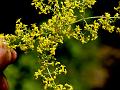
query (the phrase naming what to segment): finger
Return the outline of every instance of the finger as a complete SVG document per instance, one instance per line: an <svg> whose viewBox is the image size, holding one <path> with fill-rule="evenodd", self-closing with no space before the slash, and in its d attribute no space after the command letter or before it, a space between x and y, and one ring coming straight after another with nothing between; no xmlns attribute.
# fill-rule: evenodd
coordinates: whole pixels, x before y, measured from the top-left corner
<svg viewBox="0 0 120 90"><path fill-rule="evenodd" d="M5 42L1 41L1 38L0 40L0 71L4 70L7 66L15 61L17 57L17 54L15 50L9 48Z"/></svg>
<svg viewBox="0 0 120 90"><path fill-rule="evenodd" d="M12 63L16 60L17 56L17 52L13 49L11 49L11 63Z"/></svg>
<svg viewBox="0 0 120 90"><path fill-rule="evenodd" d="M1 73L0 76L0 90L8 90L9 87L8 84L7 80L3 73Z"/></svg>
<svg viewBox="0 0 120 90"><path fill-rule="evenodd" d="M0 71L4 70L10 63L11 61L11 53L9 49L0 48Z"/></svg>

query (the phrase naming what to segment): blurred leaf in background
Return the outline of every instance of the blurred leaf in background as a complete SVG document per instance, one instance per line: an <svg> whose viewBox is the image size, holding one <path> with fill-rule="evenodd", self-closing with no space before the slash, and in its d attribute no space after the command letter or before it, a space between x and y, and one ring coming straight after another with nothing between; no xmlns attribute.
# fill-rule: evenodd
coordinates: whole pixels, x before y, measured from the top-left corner
<svg viewBox="0 0 120 90"><path fill-rule="evenodd" d="M108 79L108 74L106 69L104 68L103 67L101 61L97 58L97 54L99 51L99 43L98 39L95 41L88 42L87 44L83 44L78 41L74 39L69 39L71 40L66 39L64 42L64 45L59 46L56 52L57 52L56 54L57 60L59 60L66 65L68 72L67 76L62 79L67 81L65 82L69 82L73 85L74 89L75 90L90 90L95 87L102 87L106 81L107 77Z"/></svg>

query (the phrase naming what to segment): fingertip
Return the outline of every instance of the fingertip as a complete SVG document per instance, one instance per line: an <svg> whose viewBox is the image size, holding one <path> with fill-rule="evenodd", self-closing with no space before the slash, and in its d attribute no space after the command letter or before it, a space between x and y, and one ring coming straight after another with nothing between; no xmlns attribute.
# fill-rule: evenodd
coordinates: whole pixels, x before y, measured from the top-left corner
<svg viewBox="0 0 120 90"><path fill-rule="evenodd" d="M11 63L12 63L16 60L17 56L17 52L15 50L11 49Z"/></svg>

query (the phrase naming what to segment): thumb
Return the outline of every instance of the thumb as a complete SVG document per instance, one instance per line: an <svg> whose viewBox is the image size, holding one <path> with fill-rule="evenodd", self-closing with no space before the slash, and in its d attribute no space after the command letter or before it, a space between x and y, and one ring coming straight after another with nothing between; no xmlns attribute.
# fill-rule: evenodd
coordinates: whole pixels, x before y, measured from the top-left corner
<svg viewBox="0 0 120 90"><path fill-rule="evenodd" d="M8 65L10 63L11 59L11 53L9 49L0 48L0 71L4 70Z"/></svg>
<svg viewBox="0 0 120 90"><path fill-rule="evenodd" d="M4 45L2 46L0 46L0 71L4 70L7 66L15 61L17 57L17 54L15 50L8 48Z"/></svg>

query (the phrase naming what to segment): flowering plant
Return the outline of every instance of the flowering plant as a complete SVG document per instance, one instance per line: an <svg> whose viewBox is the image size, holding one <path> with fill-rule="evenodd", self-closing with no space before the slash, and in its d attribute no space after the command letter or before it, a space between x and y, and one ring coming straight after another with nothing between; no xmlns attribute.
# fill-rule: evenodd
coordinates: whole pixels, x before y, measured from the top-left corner
<svg viewBox="0 0 120 90"><path fill-rule="evenodd" d="M63 65L59 62L58 62L54 56L55 56L55 51L58 45L63 43L64 38L74 38L81 41L83 44L86 43L91 40L95 40L98 36L98 29L101 27L111 33L115 31L120 34L120 28L113 25L114 22L118 19L120 19L119 12L120 14L120 3L119 6L114 8L118 12L113 16L111 16L107 11L104 15L98 16L88 17L84 17L87 8L92 8L92 4L93 6L97 0L48 0L48 3L43 0L33 0L31 4L31 5L35 6L36 9L39 10L39 14L45 14L52 13L52 18L47 21L48 22L44 22L38 26L35 22L33 25L32 23L30 27L21 22L21 18L16 21L16 26L15 35L9 34L5 35L1 33L0 38L4 38L5 41L10 48L14 48L14 49L18 47L22 50L26 52L30 51L29 50L36 50L40 59L40 67L37 72L36 71L34 75L36 79L42 76L42 80L44 84L44 89L52 88L55 90L73 90L72 86L66 83L65 85L60 84L55 82L56 79L59 74L67 74L67 69L66 71L65 65ZM74 27L72 26L76 24L77 23L81 22L81 21L85 23L82 28L79 24ZM94 19L93 23L88 24L87 20L89 19ZM83 18L77 19L79 18L75 13L76 9L79 13L79 15Z"/></svg>

